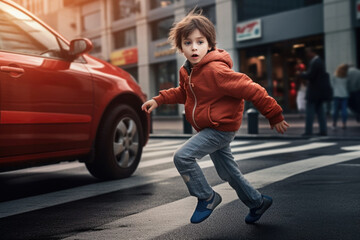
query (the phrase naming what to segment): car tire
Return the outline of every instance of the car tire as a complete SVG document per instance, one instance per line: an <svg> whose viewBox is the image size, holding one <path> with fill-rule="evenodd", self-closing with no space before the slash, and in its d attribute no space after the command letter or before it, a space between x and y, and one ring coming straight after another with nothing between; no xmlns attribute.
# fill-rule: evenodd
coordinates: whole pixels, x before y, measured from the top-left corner
<svg viewBox="0 0 360 240"><path fill-rule="evenodd" d="M131 176L138 166L142 153L143 143L142 126L140 122L140 119L135 111L129 105L118 105L107 114L99 129L95 145L95 156L93 160L89 162L86 162L86 167L93 176L100 179L107 180L125 178Z"/></svg>

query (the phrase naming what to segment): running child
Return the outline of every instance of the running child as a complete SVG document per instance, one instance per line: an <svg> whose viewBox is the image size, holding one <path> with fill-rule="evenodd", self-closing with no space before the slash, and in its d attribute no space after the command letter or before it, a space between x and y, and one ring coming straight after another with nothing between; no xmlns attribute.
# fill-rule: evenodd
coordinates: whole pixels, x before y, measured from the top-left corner
<svg viewBox="0 0 360 240"><path fill-rule="evenodd" d="M272 204L272 198L261 194L258 190L254 189L241 173L231 151L230 144L241 124L244 110L244 100L252 102L257 109L269 120L271 128L282 134L286 131L289 126L282 114L282 109L273 98L269 96L264 88L254 82L246 75L232 70L232 61L229 54L224 50L216 48L216 37L214 25L207 18L193 10L170 30L169 39L175 48L185 56L187 60L181 68L178 87L160 91L159 95L143 104L142 109L149 113L162 104L185 104L185 117L198 132L174 153L174 163L188 188L191 195L198 198L197 206L191 218L191 223L200 223L210 216L213 211L222 201L221 197L208 183L196 160L200 159L209 154L221 179L228 182L236 192L239 198L250 210L245 219L245 223L255 223Z"/></svg>

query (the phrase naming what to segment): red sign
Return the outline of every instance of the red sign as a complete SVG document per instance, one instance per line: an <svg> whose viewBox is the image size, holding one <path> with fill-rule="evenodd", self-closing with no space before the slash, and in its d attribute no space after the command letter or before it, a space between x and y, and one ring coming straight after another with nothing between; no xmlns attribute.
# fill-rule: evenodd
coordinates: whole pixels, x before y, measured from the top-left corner
<svg viewBox="0 0 360 240"><path fill-rule="evenodd" d="M358 0L357 3L357 8L356 6L357 12L357 19L360 19L360 1Z"/></svg>
<svg viewBox="0 0 360 240"><path fill-rule="evenodd" d="M242 34L246 32L244 31L251 32L252 32L254 27L259 23L256 22L251 22L243 26L238 26L237 29L237 33L238 33Z"/></svg>
<svg viewBox="0 0 360 240"><path fill-rule="evenodd" d="M137 48L128 48L130 49L125 49L112 52L110 55L110 59L112 64L118 66L133 64L138 62L138 52Z"/></svg>
<svg viewBox="0 0 360 240"><path fill-rule="evenodd" d="M236 39L237 41L241 41L250 39L259 38L261 37L261 20L259 19L256 20L239 23L237 24L236 29Z"/></svg>

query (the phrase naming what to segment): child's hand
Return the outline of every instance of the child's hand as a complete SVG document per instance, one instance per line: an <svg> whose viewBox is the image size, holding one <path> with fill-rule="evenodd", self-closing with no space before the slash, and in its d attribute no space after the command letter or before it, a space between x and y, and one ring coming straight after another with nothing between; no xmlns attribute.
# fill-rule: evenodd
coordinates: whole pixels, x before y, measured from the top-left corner
<svg viewBox="0 0 360 240"><path fill-rule="evenodd" d="M152 99L150 100L149 100L142 105L141 109L146 112L149 113L151 113L154 109L158 107L158 105L156 101Z"/></svg>
<svg viewBox="0 0 360 240"><path fill-rule="evenodd" d="M274 129L275 128L278 133L284 134L286 131L289 126L290 128L290 125L284 120L281 122L271 126L271 129Z"/></svg>

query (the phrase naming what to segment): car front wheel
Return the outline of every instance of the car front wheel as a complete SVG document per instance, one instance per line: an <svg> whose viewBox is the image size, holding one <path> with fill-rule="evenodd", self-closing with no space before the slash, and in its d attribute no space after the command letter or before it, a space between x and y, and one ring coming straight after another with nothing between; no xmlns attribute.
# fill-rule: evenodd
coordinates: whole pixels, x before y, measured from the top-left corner
<svg viewBox="0 0 360 240"><path fill-rule="evenodd" d="M85 163L90 173L94 176L101 179L114 179L125 178L131 176L138 166L142 153L143 139L141 123L137 114L130 106L124 105L119 105L112 110L106 117L100 127L96 141L95 152L95 157L93 161Z"/></svg>

